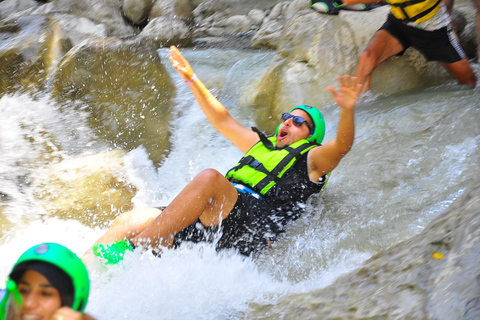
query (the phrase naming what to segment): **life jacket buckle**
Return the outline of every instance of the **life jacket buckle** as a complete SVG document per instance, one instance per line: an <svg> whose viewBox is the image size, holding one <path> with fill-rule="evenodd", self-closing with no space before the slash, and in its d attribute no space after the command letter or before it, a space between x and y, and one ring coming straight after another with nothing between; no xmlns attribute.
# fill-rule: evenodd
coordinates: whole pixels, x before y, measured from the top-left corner
<svg viewBox="0 0 480 320"><path fill-rule="evenodd" d="M258 169L261 165L261 164L258 160L254 159L251 159L254 161L251 161L248 165L253 168Z"/></svg>

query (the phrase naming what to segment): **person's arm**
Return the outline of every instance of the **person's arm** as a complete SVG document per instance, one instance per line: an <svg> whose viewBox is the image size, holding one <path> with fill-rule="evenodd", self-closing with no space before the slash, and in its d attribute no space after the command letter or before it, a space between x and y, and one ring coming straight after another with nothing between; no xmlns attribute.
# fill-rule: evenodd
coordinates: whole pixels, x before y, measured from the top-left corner
<svg viewBox="0 0 480 320"><path fill-rule="evenodd" d="M358 4L376 3L381 2L381 0L342 0L343 4L346 6L350 6Z"/></svg>
<svg viewBox="0 0 480 320"><path fill-rule="evenodd" d="M337 166L340 161L350 150L353 144L354 138L354 111L355 105L363 85L357 83L357 78L346 75L342 77L338 77L339 91L337 91L331 86L328 87L335 101L341 107L340 117L337 132L337 137L324 145L315 148L310 151L308 161L309 173L312 180L317 181L322 176L332 171Z"/></svg>
<svg viewBox="0 0 480 320"><path fill-rule="evenodd" d="M170 49L170 61L174 69L179 72L181 77L190 87L198 103L210 122L215 128L220 133L228 139L243 152L246 153L259 139L258 135L251 130L245 127L238 122L230 115L226 109L213 95L198 78L195 74L189 63L181 54L177 47L173 46Z"/></svg>

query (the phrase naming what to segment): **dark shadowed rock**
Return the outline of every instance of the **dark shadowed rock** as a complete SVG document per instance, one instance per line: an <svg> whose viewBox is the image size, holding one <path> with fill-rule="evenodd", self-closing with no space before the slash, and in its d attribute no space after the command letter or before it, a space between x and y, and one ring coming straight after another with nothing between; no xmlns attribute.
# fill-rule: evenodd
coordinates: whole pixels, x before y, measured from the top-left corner
<svg viewBox="0 0 480 320"><path fill-rule="evenodd" d="M122 11L125 17L134 24L139 25L144 23L147 19L150 11L152 7L152 0L122 0Z"/></svg>

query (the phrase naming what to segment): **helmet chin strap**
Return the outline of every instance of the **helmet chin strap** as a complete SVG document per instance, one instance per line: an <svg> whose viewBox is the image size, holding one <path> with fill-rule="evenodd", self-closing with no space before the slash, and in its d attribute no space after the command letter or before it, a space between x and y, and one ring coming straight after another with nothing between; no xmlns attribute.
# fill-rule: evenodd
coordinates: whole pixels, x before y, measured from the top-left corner
<svg viewBox="0 0 480 320"><path fill-rule="evenodd" d="M16 302L19 306L23 304L22 297L18 290L16 283L13 280L9 279L6 284L7 295L9 293L11 293L12 294Z"/></svg>
<svg viewBox="0 0 480 320"><path fill-rule="evenodd" d="M0 302L0 320L6 320L7 314L8 316L9 310L8 303L10 296L14 296L13 297L15 301L18 306L21 306L23 303L21 295L18 290L16 283L13 280L9 279L6 283L6 292L4 297L3 298Z"/></svg>
<svg viewBox="0 0 480 320"><path fill-rule="evenodd" d="M260 139L266 148L272 150L276 150L276 148L270 140L268 140L266 136L255 127L250 128L256 133L257 133Z"/></svg>

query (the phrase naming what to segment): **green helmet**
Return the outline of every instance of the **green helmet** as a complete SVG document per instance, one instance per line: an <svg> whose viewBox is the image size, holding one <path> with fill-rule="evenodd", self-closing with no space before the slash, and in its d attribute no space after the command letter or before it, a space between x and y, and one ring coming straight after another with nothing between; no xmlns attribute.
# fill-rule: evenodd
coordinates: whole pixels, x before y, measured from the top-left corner
<svg viewBox="0 0 480 320"><path fill-rule="evenodd" d="M7 292L0 305L0 320L5 314L6 310L4 310L8 297L11 292L17 301L19 296L16 285L12 278L14 274L18 274L21 270L28 270L29 264L41 262L52 265L62 271L71 279L73 287L73 298L72 309L83 312L86 306L88 300L90 285L87 269L81 260L76 254L60 244L54 243L44 243L34 246L23 253L13 267L7 282Z"/></svg>
<svg viewBox="0 0 480 320"><path fill-rule="evenodd" d="M316 108L312 106L308 105L301 105L293 108L290 112L295 111L293 110L299 109L304 111L309 114L314 124L314 131L311 137L310 136L307 140L311 142L313 141L319 144L323 141L325 134L325 121L323 116L321 112Z"/></svg>

